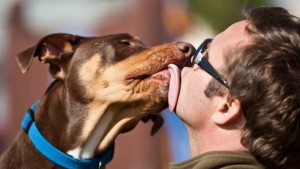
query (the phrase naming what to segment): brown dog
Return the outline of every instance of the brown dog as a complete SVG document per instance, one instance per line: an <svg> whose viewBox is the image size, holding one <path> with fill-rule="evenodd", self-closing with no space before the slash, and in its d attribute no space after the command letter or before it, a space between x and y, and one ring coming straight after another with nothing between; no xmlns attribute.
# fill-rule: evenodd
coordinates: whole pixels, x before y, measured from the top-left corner
<svg viewBox="0 0 300 169"><path fill-rule="evenodd" d="M131 130L140 120L148 115L158 115L167 105L167 96L170 75L167 68L171 62L181 68L190 63L190 59L194 52L194 48L189 44L181 42L166 44L150 48L146 47L139 39L128 34L121 34L98 37L83 37L67 34L52 34L41 39L36 46L28 49L20 54L17 59L22 72L25 73L29 68L34 57L38 57L41 62L49 64L49 71L55 80L48 88L32 116L38 129L49 143L61 151L67 153L77 159L87 159L100 157L112 144L114 140L119 133ZM36 149L26 132L21 131L12 145L0 158L0 169L17 168L61 168L57 164L46 158Z"/></svg>

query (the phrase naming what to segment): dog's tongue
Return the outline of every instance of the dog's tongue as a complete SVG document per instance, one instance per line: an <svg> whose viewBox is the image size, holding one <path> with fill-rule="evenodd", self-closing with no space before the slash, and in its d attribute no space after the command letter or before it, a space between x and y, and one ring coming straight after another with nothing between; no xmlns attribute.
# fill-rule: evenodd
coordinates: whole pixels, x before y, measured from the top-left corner
<svg viewBox="0 0 300 169"><path fill-rule="evenodd" d="M173 112L176 106L179 93L180 83L180 72L179 68L175 65L173 64L169 64L168 67L168 71L169 71L171 76L170 79L169 88L168 99L169 109Z"/></svg>

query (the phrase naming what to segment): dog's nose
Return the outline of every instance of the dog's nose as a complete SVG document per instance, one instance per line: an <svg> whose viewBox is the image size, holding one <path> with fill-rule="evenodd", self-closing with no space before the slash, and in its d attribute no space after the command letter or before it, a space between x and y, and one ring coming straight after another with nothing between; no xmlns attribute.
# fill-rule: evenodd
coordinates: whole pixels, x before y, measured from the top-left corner
<svg viewBox="0 0 300 169"><path fill-rule="evenodd" d="M195 49L191 44L183 42L177 42L177 45L179 49L183 52L186 58L188 58L194 55L195 51Z"/></svg>

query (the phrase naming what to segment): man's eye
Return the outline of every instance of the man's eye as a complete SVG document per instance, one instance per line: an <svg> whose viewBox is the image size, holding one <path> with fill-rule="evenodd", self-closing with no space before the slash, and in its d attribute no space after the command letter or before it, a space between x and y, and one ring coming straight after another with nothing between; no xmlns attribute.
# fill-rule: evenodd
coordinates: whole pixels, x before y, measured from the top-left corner
<svg viewBox="0 0 300 169"><path fill-rule="evenodd" d="M208 52L207 46L206 46L202 49L201 54L204 56L206 56Z"/></svg>
<svg viewBox="0 0 300 169"><path fill-rule="evenodd" d="M207 52L207 47L206 46L202 49L201 53L204 54Z"/></svg>

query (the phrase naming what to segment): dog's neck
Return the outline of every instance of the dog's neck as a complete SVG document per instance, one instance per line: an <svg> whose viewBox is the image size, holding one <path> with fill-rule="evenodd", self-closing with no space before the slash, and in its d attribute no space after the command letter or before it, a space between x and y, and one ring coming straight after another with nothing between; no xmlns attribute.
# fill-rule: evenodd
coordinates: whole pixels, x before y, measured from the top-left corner
<svg viewBox="0 0 300 169"><path fill-rule="evenodd" d="M109 109L110 104L98 103L93 105L89 103L82 103L72 98L68 93L67 89L62 82L56 81L50 87L40 104L43 104L43 99L45 105L40 105L48 111L37 114L37 119L41 124L36 126L44 126L40 133L51 133L53 138L48 137L49 141L55 145L56 147L74 157L80 159L94 158L96 156L100 156L108 147L111 143L112 139L105 139L106 134L108 134L111 127L112 115L113 113L106 113ZM52 131L58 131L55 133ZM98 154L95 154L96 150ZM98 145L100 145L99 150Z"/></svg>
<svg viewBox="0 0 300 169"><path fill-rule="evenodd" d="M82 131L83 126L86 119L85 114L91 114L88 109L89 107L85 106L80 103L73 100L67 94L66 88L62 81L54 81L48 89L46 93L40 101L40 103L36 111L34 116L37 127L48 142L58 149L64 152L72 152L69 154L79 159L86 158L90 158L94 157L96 149L97 149L100 141L104 139L104 135L108 132L106 130L110 121L109 116L101 118L100 122L95 121L96 129L91 123L90 131ZM23 131L21 131L13 144L2 156L0 162L0 169L1 167L1 163L5 161L15 165L15 166L19 165L15 161L9 158L18 154L19 158L21 158L22 164L23 167L27 165L33 168L35 159L39 163L43 163L44 166L52 166L54 165L44 158L35 148L30 141L28 135ZM107 106L100 106L95 110L97 114L110 114L98 112L107 110ZM75 153L71 151L76 149L80 150ZM23 155L21 151L29 152ZM105 145L104 148L101 152L108 148ZM101 128L97 125L101 123Z"/></svg>
<svg viewBox="0 0 300 169"><path fill-rule="evenodd" d="M67 133L66 129L67 127L65 122L62 121L67 120L67 116L64 114L65 108L60 100L57 99L57 97L63 97L63 92L55 96L51 91L57 91L62 90L61 82L55 81L48 89L48 91L41 100L39 105L34 114L35 124L36 122L37 127L48 142L62 151L66 150L76 143L70 139L70 143L66 142L66 138L64 137ZM35 147L32 144L28 136L24 131L20 131L10 148L7 149L1 157L0 163L0 168L4 168L8 166L1 166L3 164L10 166L13 168L39 168L40 166L49 167L50 168L56 166L44 158L41 153L37 151ZM28 152L25 154L21 152ZM51 103L51 105L48 104Z"/></svg>
<svg viewBox="0 0 300 169"><path fill-rule="evenodd" d="M54 81L50 86L45 94L41 100L39 105L35 113L35 120L37 127L47 140L53 145L62 151L65 151L74 146L76 143L75 141L70 139L73 135L77 135L79 131L74 129L71 131L68 130L68 126L73 119L66 112L67 109L66 102L68 102L67 97L65 90L66 90L64 85L62 81Z"/></svg>

